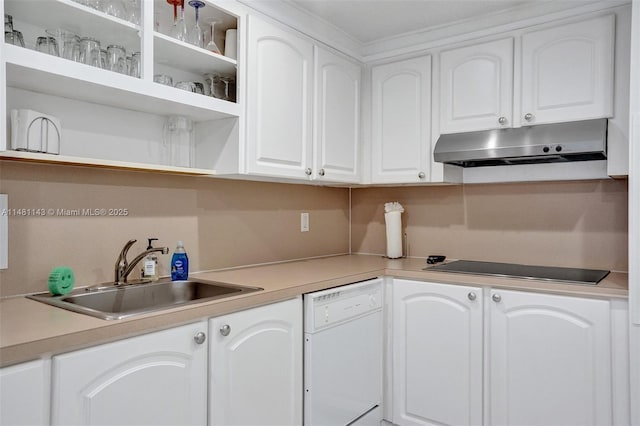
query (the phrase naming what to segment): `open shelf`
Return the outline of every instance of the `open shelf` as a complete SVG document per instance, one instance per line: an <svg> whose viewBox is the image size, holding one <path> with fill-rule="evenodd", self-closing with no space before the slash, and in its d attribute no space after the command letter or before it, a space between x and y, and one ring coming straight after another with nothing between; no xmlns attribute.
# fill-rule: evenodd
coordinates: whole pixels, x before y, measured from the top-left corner
<svg viewBox="0 0 640 426"><path fill-rule="evenodd" d="M195 121L205 121L239 116L241 109L238 104L166 86L78 63L27 49L5 44L4 48L7 65L6 74L8 86L120 108L162 115L183 115Z"/></svg>
<svg viewBox="0 0 640 426"><path fill-rule="evenodd" d="M140 37L141 27L124 20L110 16L104 13L70 0L47 0L43 1L19 0L4 0L4 12L19 20L27 21L31 24L42 28L44 33L44 29L55 28L63 28L82 36L94 37L99 40L104 48L110 44L123 45L129 50L134 51L140 50Z"/></svg>
<svg viewBox="0 0 640 426"><path fill-rule="evenodd" d="M180 41L155 31L154 36L154 60L159 63L192 72L200 75L207 73L215 72L230 76L235 76L237 63L234 59L228 58L222 55L213 53L185 42Z"/></svg>
<svg viewBox="0 0 640 426"><path fill-rule="evenodd" d="M214 170L182 167L129 162L76 157L70 156L8 150L10 151L0 151L0 160L6 160L30 162L54 164L82 166L87 166L110 169L141 171L176 174L187 175L210 176L217 174Z"/></svg>

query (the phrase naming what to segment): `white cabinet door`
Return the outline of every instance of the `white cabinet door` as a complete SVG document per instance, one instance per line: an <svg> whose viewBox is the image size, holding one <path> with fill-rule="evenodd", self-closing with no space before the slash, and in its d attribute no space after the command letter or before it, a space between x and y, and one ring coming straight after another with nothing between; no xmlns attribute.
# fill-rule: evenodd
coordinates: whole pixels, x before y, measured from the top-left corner
<svg viewBox="0 0 640 426"><path fill-rule="evenodd" d="M50 377L50 360L38 360L7 367L0 369L0 426L41 425L49 425Z"/></svg>
<svg viewBox="0 0 640 426"><path fill-rule="evenodd" d="M522 86L521 115L520 120L523 125L571 121L607 117L611 117L613 113L614 15L609 15L585 21L528 33L522 36Z"/></svg>
<svg viewBox="0 0 640 426"><path fill-rule="evenodd" d="M372 183L408 183L425 182L429 180L431 150L430 146L431 94L431 56L425 56L372 67L372 132L371 175Z"/></svg>
<svg viewBox="0 0 640 426"><path fill-rule="evenodd" d="M440 133L452 133L501 128L512 126L513 93L513 38L508 38L491 42L445 51L440 55Z"/></svg>
<svg viewBox="0 0 640 426"><path fill-rule="evenodd" d="M248 173L254 174L302 179L307 178L306 169L311 167L312 145L312 99L313 45L303 38L272 24L258 19L254 16L248 16L247 101L246 163Z"/></svg>
<svg viewBox="0 0 640 426"><path fill-rule="evenodd" d="M527 293L493 289L492 294L490 328L490 363L488 377L490 381L490 425L600 425L613 424L611 398L611 351L610 310L609 301L542 294Z"/></svg>
<svg viewBox="0 0 640 426"><path fill-rule="evenodd" d="M316 47L315 99L314 166L314 177L322 181L345 182L354 183L359 182L359 147L361 70L360 66L337 55L324 48Z"/></svg>
<svg viewBox="0 0 640 426"><path fill-rule="evenodd" d="M303 345L302 324L302 302L299 298L211 319L210 360L211 379L209 401L211 426L258 425L299 426L302 422L302 349Z"/></svg>
<svg viewBox="0 0 640 426"><path fill-rule="evenodd" d="M393 423L399 425L482 425L483 329L482 288L402 280L393 280Z"/></svg>
<svg viewBox="0 0 640 426"><path fill-rule="evenodd" d="M207 322L196 323L127 339L53 357L52 425L136 425L206 425L207 415L206 395L207 391L207 344L197 344L194 338L198 333L207 331Z"/></svg>

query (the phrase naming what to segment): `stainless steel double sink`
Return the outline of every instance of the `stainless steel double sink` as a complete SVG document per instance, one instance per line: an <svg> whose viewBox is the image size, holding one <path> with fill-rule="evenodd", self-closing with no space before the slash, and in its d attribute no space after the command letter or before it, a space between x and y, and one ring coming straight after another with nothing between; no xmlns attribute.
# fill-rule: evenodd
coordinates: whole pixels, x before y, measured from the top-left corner
<svg viewBox="0 0 640 426"><path fill-rule="evenodd" d="M61 308L107 320L120 319L142 314L160 311L181 306L215 300L263 290L262 288L236 285L198 279L191 279L183 281L172 281L166 279L156 282L118 286L112 285L102 286L91 292L91 287L84 289L77 289L66 295L60 296L53 296L48 293L43 293L27 296L28 298Z"/></svg>

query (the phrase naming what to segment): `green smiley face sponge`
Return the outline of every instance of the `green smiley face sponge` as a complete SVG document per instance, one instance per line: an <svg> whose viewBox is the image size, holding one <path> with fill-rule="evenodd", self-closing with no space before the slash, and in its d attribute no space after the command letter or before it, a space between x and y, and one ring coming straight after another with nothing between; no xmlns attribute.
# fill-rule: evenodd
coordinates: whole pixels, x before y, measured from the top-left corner
<svg viewBox="0 0 640 426"><path fill-rule="evenodd" d="M48 283L48 288L51 293L55 296L60 295L64 295L68 293L73 289L75 280L73 270L69 267L62 266L53 268L49 276Z"/></svg>

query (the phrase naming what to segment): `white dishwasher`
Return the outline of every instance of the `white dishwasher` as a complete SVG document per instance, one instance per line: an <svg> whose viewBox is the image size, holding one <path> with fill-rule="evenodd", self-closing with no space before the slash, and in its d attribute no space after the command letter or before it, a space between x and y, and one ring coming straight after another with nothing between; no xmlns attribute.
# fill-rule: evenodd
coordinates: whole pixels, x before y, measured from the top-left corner
<svg viewBox="0 0 640 426"><path fill-rule="evenodd" d="M382 419L381 399L382 395L382 298L383 292L382 279L376 279L304 295L305 318L304 375L305 396L304 401L304 425L309 426L361 426L378 425Z"/></svg>

